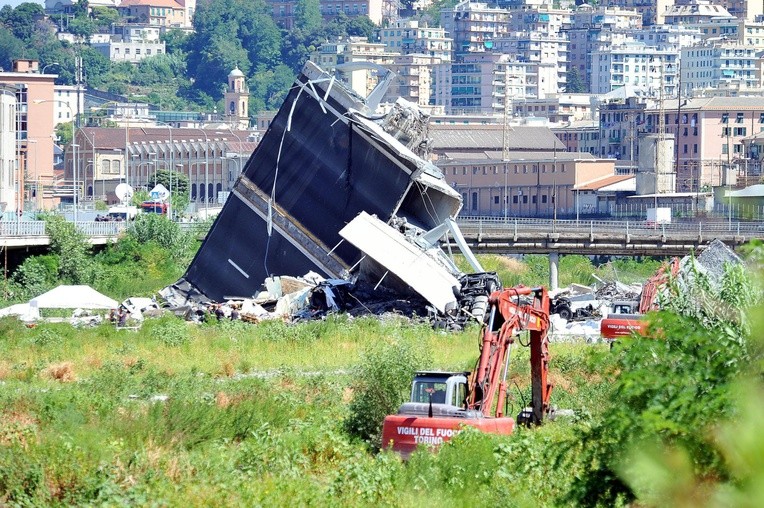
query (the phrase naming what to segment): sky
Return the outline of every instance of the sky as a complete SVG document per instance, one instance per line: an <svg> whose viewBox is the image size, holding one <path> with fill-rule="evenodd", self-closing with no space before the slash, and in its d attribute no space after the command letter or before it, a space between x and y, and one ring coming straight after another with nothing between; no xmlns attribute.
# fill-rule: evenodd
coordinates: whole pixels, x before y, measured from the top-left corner
<svg viewBox="0 0 764 508"><path fill-rule="evenodd" d="M0 7L7 5L10 5L11 7L15 7L22 3L28 2L31 3L36 3L42 5L44 5L44 0L0 0Z"/></svg>

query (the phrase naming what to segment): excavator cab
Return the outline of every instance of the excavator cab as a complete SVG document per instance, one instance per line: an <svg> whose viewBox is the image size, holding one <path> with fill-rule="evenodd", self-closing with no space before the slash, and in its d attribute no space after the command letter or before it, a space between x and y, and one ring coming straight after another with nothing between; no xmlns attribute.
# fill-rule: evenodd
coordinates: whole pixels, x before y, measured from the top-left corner
<svg viewBox="0 0 764 508"><path fill-rule="evenodd" d="M455 373L443 372L418 372L413 380L411 394L410 403L429 404L430 400L435 404L446 404L458 408L464 408L467 392L467 377L468 373L464 372Z"/></svg>

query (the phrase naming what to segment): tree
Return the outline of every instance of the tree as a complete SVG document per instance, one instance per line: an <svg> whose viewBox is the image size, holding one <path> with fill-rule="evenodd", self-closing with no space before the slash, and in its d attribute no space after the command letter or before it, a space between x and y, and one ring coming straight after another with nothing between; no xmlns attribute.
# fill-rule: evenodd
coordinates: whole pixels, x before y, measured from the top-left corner
<svg viewBox="0 0 764 508"><path fill-rule="evenodd" d="M65 146L70 144L72 140L72 122L58 123L55 128L56 137L58 141L59 146Z"/></svg>
<svg viewBox="0 0 764 508"><path fill-rule="evenodd" d="M177 171L170 171L166 169L159 169L152 177L150 186L154 186L160 184L172 192L171 197L171 202L172 208L176 214L181 214L188 207L189 201L189 180L186 175Z"/></svg>
<svg viewBox="0 0 764 508"><path fill-rule="evenodd" d="M97 27L108 28L120 19L118 12L113 8L102 6L94 6L92 10L92 17Z"/></svg>
<svg viewBox="0 0 764 508"><path fill-rule="evenodd" d="M44 16L44 9L40 4L26 2L21 4L15 8L8 18L6 26L10 27L16 37L24 41L28 41L31 37L35 27L36 21Z"/></svg>
<svg viewBox="0 0 764 508"><path fill-rule="evenodd" d="M180 29L174 28L160 35L160 40L165 43L166 53L169 54L177 54L175 53L183 54L185 46L190 36L190 35Z"/></svg>
<svg viewBox="0 0 764 508"><path fill-rule="evenodd" d="M187 64L190 77L194 79L194 88L208 96L215 99L220 99L229 71L238 66L246 75L253 69L272 69L280 63L281 53L281 35L270 14L267 6L263 0L236 0L230 1L214 0L208 3L200 4L194 19L195 33L189 37L186 47L188 54Z"/></svg>
<svg viewBox="0 0 764 508"><path fill-rule="evenodd" d="M14 36L14 35L11 31L4 27L0 26L0 67L10 70L12 67L13 60L20 58L25 53L25 46L23 42Z"/></svg>
<svg viewBox="0 0 764 508"><path fill-rule="evenodd" d="M584 93L587 91L586 86L579 73L576 67L572 66L570 70L567 72L566 83L566 93Z"/></svg>
<svg viewBox="0 0 764 508"><path fill-rule="evenodd" d="M97 25L93 20L86 16L79 16L71 20L68 25L68 31L73 35L82 39L83 40L88 41L92 35L97 31Z"/></svg>
<svg viewBox="0 0 764 508"><path fill-rule="evenodd" d="M296 3L294 13L294 24L297 29L310 31L320 28L322 24L322 17L318 0L297 0Z"/></svg>

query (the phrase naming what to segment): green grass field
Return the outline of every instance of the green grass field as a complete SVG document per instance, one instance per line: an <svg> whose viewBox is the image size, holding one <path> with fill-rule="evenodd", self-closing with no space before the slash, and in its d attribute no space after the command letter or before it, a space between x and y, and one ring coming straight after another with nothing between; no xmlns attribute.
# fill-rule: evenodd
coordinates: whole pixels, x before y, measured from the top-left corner
<svg viewBox="0 0 764 508"><path fill-rule="evenodd" d="M458 334L438 333L425 324L413 325L404 320L348 319L343 317L286 327L280 323L257 326L227 322L198 325L167 317L149 321L137 332L115 329L111 324L77 330L66 324L42 324L30 330L13 319L1 320L0 401L0 499L9 504L139 504L211 506L333 504L352 506L362 504L416 505L436 499L452 505L470 502L472 473L450 467L457 458L452 452L418 458L405 467L393 454L376 455L342 430L352 392L353 373L362 352L379 342L422 341L431 353L432 363L421 368L471 369L477 354L477 328ZM588 345L555 347L556 402L582 404L596 389L597 375L586 371ZM467 435L458 447L475 447L493 461L495 446L515 447L513 440ZM514 412L529 392L527 353L516 355ZM481 462L482 483L488 495L493 474ZM564 424L554 424L538 434L565 432ZM527 440L544 439L527 431ZM485 504L497 500L492 492Z"/></svg>

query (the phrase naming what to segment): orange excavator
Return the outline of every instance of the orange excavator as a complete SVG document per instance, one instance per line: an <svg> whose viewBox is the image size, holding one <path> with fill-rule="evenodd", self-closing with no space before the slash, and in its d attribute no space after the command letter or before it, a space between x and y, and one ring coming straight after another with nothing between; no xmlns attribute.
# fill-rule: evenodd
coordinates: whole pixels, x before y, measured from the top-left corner
<svg viewBox="0 0 764 508"><path fill-rule="evenodd" d="M668 283L670 279L677 276L680 266L680 258L674 257L669 263L661 266L654 275L649 278L643 287L640 297L639 306L636 313L623 313L617 312L609 314L600 324L600 333L603 338L612 339L628 336L634 333L642 333L646 328L645 314L650 311L658 309L658 295Z"/></svg>
<svg viewBox="0 0 764 508"><path fill-rule="evenodd" d="M549 298L545 288L517 287L495 291L490 295L488 319L481 331L480 355L474 372L418 372L413 380L410 401L404 403L397 414L386 416L383 425L383 446L394 450L406 458L420 445L436 447L452 438L467 425L488 433L509 434L513 432L516 422L514 418L507 416L507 379L512 347L515 342L530 348L531 376L531 405L521 411L517 418L517 423L526 425L539 424L550 414L549 400L553 386L548 379L549 354L547 334L549 327ZM520 332L529 331L528 343L524 345L520 338Z"/></svg>

